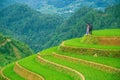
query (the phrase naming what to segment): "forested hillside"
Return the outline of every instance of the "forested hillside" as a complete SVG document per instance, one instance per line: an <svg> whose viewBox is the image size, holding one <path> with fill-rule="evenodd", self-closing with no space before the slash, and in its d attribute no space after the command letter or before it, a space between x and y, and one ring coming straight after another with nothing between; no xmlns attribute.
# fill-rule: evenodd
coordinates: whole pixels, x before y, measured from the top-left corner
<svg viewBox="0 0 120 80"><path fill-rule="evenodd" d="M64 40L76 37L79 37L84 35L86 30L86 24L89 23L93 25L93 29L95 30L96 29L101 29L116 28L120 28L120 14L119 16L120 10L120 4L116 5L110 7L107 7L103 13L103 11L95 10L96 9L84 7L75 12L71 17L62 23L63 24L59 26L61 27L57 27L56 31L52 38L51 39L46 45L46 46L50 45L48 46L53 45L51 46L58 44Z"/></svg>
<svg viewBox="0 0 120 80"><path fill-rule="evenodd" d="M5 65L17 60L28 56L34 53L33 52L28 46L28 45L25 44L18 41L12 39L4 36L0 34L0 68L1 66L5 66Z"/></svg>
<svg viewBox="0 0 120 80"><path fill-rule="evenodd" d="M34 10L30 8L26 5L18 4L14 5L13 5L6 8L0 11L0 32L1 32L6 35L9 35L26 43L30 45L30 47L36 51L40 51L38 50L43 49L43 45L48 41L56 28L56 26L60 25L62 22L63 20L64 19L56 15L49 15L41 14L41 13Z"/></svg>

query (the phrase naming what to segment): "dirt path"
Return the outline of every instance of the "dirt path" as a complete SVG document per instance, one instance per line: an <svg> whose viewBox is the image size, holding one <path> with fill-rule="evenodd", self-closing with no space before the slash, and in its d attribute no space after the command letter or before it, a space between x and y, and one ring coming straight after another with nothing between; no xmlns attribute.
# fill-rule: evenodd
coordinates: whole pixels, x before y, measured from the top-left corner
<svg viewBox="0 0 120 80"><path fill-rule="evenodd" d="M73 69L66 66L61 65L47 60L41 57L39 53L37 56L37 59L41 62L46 63L52 65L56 68L59 68L60 70L64 70L68 72L69 73L77 74L78 78L77 79L85 80L85 78L82 73L78 72L78 71ZM73 75L72 74L72 76L73 76Z"/></svg>
<svg viewBox="0 0 120 80"><path fill-rule="evenodd" d="M0 75L4 78L3 79L7 80L11 80L3 74L3 72L5 68L2 68L0 71Z"/></svg>
<svg viewBox="0 0 120 80"><path fill-rule="evenodd" d="M18 64L18 62L16 62L14 69L15 72L19 75L23 77L28 80L45 80L42 76L30 71Z"/></svg>
<svg viewBox="0 0 120 80"><path fill-rule="evenodd" d="M57 55L54 51L52 54L57 57L63 58L69 60L71 60L79 62L83 64L85 64L89 66L90 66L103 70L111 72L116 72L120 73L120 69L113 67L102 64L90 61L85 60L72 57L58 54Z"/></svg>

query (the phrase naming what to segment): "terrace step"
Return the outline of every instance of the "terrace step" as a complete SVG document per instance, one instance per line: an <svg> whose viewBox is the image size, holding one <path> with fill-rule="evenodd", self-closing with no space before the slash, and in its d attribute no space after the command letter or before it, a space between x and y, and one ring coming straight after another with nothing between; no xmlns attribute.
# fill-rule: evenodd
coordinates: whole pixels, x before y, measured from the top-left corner
<svg viewBox="0 0 120 80"><path fill-rule="evenodd" d="M14 71L21 76L28 80L45 80L42 76L30 71L26 69L20 65L19 66L18 62L16 62L14 67Z"/></svg>
<svg viewBox="0 0 120 80"><path fill-rule="evenodd" d="M0 72L0 76L1 75L3 79L8 80L10 80L8 77L3 74L3 72L5 68L2 68Z"/></svg>
<svg viewBox="0 0 120 80"><path fill-rule="evenodd" d="M89 66L91 66L105 71L111 72L115 72L120 73L120 69L113 67L102 64L90 61L85 60L72 57L59 54L58 54L54 52L52 54L56 57L63 58L69 60L80 62L80 63L85 64Z"/></svg>
<svg viewBox="0 0 120 80"><path fill-rule="evenodd" d="M120 52L120 50L106 50L102 49L90 48L85 48L81 47L71 46L65 45L65 42L62 42L60 46L60 50L62 51L69 52L73 52L81 54L91 55L94 56L94 55L108 57L113 57L117 58L115 57L120 58L120 54L119 56ZM112 53L112 54L111 55L111 53Z"/></svg>
<svg viewBox="0 0 120 80"><path fill-rule="evenodd" d="M41 55L39 54L37 55L37 58L40 62L48 64L54 67L54 68L60 69L61 71L64 71L70 74L68 74L74 77L74 75L77 75L78 77L77 77L78 80L85 80L85 78L84 75L76 70L73 69L66 66L64 66L47 60L41 57ZM72 75L70 73L73 73ZM73 74L75 74L73 75Z"/></svg>

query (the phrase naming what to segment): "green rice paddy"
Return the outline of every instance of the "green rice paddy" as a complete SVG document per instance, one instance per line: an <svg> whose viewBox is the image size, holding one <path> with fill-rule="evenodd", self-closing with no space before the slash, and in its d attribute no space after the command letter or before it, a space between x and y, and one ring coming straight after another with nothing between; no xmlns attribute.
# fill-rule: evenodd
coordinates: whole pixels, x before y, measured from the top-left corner
<svg viewBox="0 0 120 80"><path fill-rule="evenodd" d="M105 29L103 30L97 30L93 31L93 35L98 36L120 36L120 29Z"/></svg>
<svg viewBox="0 0 120 80"><path fill-rule="evenodd" d="M50 68L49 66L41 64L41 63L36 60L36 55L32 55L34 56L31 56L21 60L20 62L19 60L19 64L25 68L29 70L42 76L46 79L44 80L74 80L71 76L59 71L55 70L54 68ZM62 79L61 77L62 75Z"/></svg>
<svg viewBox="0 0 120 80"><path fill-rule="evenodd" d="M5 76L12 80L26 80L20 76L15 72L14 72L13 68L14 70L14 63L7 65L4 70L3 73Z"/></svg>
<svg viewBox="0 0 120 80"><path fill-rule="evenodd" d="M100 79L105 80L119 80L119 78L120 76L118 75L117 74L104 72L91 67L85 65L79 64L81 63L66 60L59 58L57 58L53 56L41 56L44 58L50 61L55 62L59 64L67 66L80 72L85 76L86 80L102 80ZM95 77L98 76L100 77Z"/></svg>
<svg viewBox="0 0 120 80"><path fill-rule="evenodd" d="M120 46L108 46L104 45L106 46L102 45L91 44L87 44L81 43L81 38L74 38L76 39L72 39L70 40L64 41L64 45L67 46L75 47L82 48L92 48L97 49L110 50L120 50Z"/></svg>
<svg viewBox="0 0 120 80"><path fill-rule="evenodd" d="M41 57L47 60L61 65L66 66L79 72L83 74L85 78L85 80L120 80L120 73L112 72L101 70L99 68L92 66L87 65L76 61L72 61L72 60L59 57L54 56L52 53L54 52L58 54L63 55L69 56L74 58L81 59L85 60L102 64L117 68L118 69L120 69L120 58L107 57L97 56L95 57L91 55L84 55L74 52L68 52L62 51L60 46L55 46L57 47L54 47L44 50L38 53L42 56ZM38 55L35 54L28 57L18 61L18 64L25 68L26 69L32 72L42 76L45 80L79 80L68 74L66 74L70 72L64 72L58 68L58 69L53 67L55 66L50 66L50 65L39 61L37 58ZM93 37L96 36L113 36L120 37L120 29L114 29L108 30L110 29L107 29L103 30L93 31L93 35L91 36L79 38L75 38L70 40L64 41L64 45L62 46L67 46L81 48L92 48L96 49L107 50L120 51L120 46L105 46L97 44L97 40ZM14 63L10 64L5 67L4 66L3 74L7 77L12 80L25 80L25 79L18 75L14 70ZM88 42L85 42L85 39L86 41L88 37L89 38ZM118 55L120 55L119 53ZM52 63L51 65L53 65ZM1 77L0 79L2 79Z"/></svg>
<svg viewBox="0 0 120 80"><path fill-rule="evenodd" d="M73 57L78 58L85 60L91 61L103 64L110 66L117 67L115 68L120 68L120 65L119 61L120 63L120 58L116 58L104 57L97 57L86 55L77 54L77 53L64 52L60 50L59 51L59 47L52 47L54 48L50 48L42 51L41 54L51 54L52 52L56 52L56 53L64 55Z"/></svg>

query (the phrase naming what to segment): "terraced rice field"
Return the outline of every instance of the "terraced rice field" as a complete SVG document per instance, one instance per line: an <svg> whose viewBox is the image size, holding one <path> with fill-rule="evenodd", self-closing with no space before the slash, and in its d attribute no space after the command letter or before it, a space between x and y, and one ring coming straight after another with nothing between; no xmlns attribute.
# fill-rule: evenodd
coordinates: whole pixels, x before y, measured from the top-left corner
<svg viewBox="0 0 120 80"><path fill-rule="evenodd" d="M44 58L50 61L55 62L59 64L67 66L80 72L83 74L86 80L102 80L100 79L105 80L115 80L119 79L120 75L119 77L117 74L105 72L91 67L81 64L80 63L69 60L63 59L62 57L62 59L51 55L49 56L41 56ZM96 77L97 76L99 77Z"/></svg>
<svg viewBox="0 0 120 80"><path fill-rule="evenodd" d="M93 31L93 35L98 36L120 36L120 29L105 29L103 30L97 30Z"/></svg>
<svg viewBox="0 0 120 80"><path fill-rule="evenodd" d="M120 45L112 45L111 46L109 45L100 45L99 43L99 39L97 42L97 38L100 38L98 37L102 38L102 37L107 39L105 40L112 38L112 40L110 40L111 44L113 39L114 41L113 42L117 41L118 44L119 44L120 40L120 29L106 29L104 30L99 30L93 31L93 35L87 35L89 36L85 35L84 37L80 38L75 38L70 40L64 41L64 45L69 46L83 48L93 48L97 49L110 50L120 50ZM110 44L109 42L108 44Z"/></svg>
<svg viewBox="0 0 120 80"><path fill-rule="evenodd" d="M41 52L40 52L42 57L50 61L51 61L67 66L80 72L82 72L85 77L86 80L102 80L100 79L105 80L120 80L119 77L120 77L120 73L114 73L98 69L99 68L95 68L93 65L92 67L84 64L80 64L80 62L73 61L69 59L58 57L57 57L52 54L51 53L55 52L59 54L60 55L66 55L74 58L81 59L89 61L98 63L113 67L119 69L120 72L120 66L119 61L120 63L120 58L116 58L104 57L98 57L83 55L77 54L75 53L63 52L58 48L60 47L54 47L49 49L48 49ZM50 56L46 56L46 54L48 55ZM98 77L95 76L100 76Z"/></svg>
<svg viewBox="0 0 120 80"><path fill-rule="evenodd" d="M4 76L8 77L10 80L25 80L25 79L18 75L14 70L14 63L11 64L5 67L5 69L3 71ZM13 75L14 75L14 76L13 77Z"/></svg>
<svg viewBox="0 0 120 80"><path fill-rule="evenodd" d="M97 49L110 50L120 50L120 46L111 46L101 45L91 44L87 44L81 43L81 38L76 38L74 39L69 40L65 41L64 40L64 45L69 46L81 48L92 48Z"/></svg>
<svg viewBox="0 0 120 80"><path fill-rule="evenodd" d="M62 51L58 48L60 47L54 47L52 48L51 48L44 50L41 52L39 53L44 54L50 54L54 52L58 53L59 54L68 56L73 57L80 59L81 59L85 60L99 63L103 64L114 67L119 68L120 68L120 64L119 61L120 63L120 58L116 58L106 57L97 57L86 55L81 55L74 52L75 53L65 52Z"/></svg>
<svg viewBox="0 0 120 80"><path fill-rule="evenodd" d="M67 40L69 41L64 41L64 45L63 43L59 46L58 46L44 50L38 53L18 61L7 66L3 69L2 68L2 73L4 78L8 78L7 80L29 80L120 80L120 58L116 56L120 56L120 53L114 53L114 51L118 51L120 50L120 46L105 46L108 48L105 48L101 45L96 44L91 41L96 39L91 39L89 45L92 45L90 46L84 46L87 44L83 44L82 49L87 48L92 49L90 48L94 46L93 45L97 46L93 48L97 49L95 50L99 49L108 51L107 54L107 55L112 55L112 56L105 57L104 55L100 55L100 56L95 53L94 54L94 55L88 52L88 53L81 54L76 52L76 50L73 50L77 47L80 48L81 46L81 44L80 38L75 38L77 39ZM94 33L99 36L103 35L104 34L100 34L104 31L99 31L101 33L98 33L95 31ZM62 48L61 46L66 46L67 45L71 46L66 48L67 47ZM119 36L117 31L114 36ZM70 49L73 52L69 52L69 47ZM111 36L106 34L105 36ZM100 51L96 53L100 53L102 51ZM113 57L113 54L117 54L114 56ZM111 51L109 54L109 49ZM113 34L112 32L109 34ZM105 54L106 54L106 53L102 53ZM90 54L92 55L87 55ZM109 33L109 30L108 31ZM84 50L83 51L84 53Z"/></svg>
<svg viewBox="0 0 120 80"><path fill-rule="evenodd" d="M54 80L52 79L57 80L72 80L74 79L70 76L59 71L55 70L55 69L50 67L49 65L40 63L36 60L36 55L32 55L34 56L31 56L20 61L19 60L19 64L29 70L42 76L46 79L44 80ZM62 75L62 79L60 79L61 77ZM57 72L57 76L56 74Z"/></svg>

